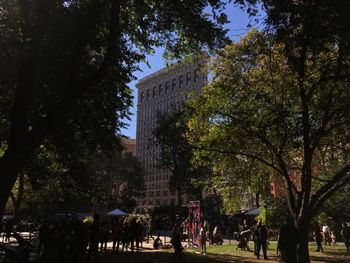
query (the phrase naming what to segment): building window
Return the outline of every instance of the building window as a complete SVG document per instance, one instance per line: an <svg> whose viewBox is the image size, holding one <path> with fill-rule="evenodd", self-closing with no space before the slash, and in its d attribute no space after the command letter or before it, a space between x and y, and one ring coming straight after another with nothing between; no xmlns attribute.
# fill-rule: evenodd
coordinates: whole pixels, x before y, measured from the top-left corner
<svg viewBox="0 0 350 263"><path fill-rule="evenodd" d="M189 85L191 81L191 72L188 72L186 76L186 84Z"/></svg>
<svg viewBox="0 0 350 263"><path fill-rule="evenodd" d="M182 74L179 78L179 88L182 88L183 86L183 76Z"/></svg>
<svg viewBox="0 0 350 263"><path fill-rule="evenodd" d="M146 94L146 99L148 100L150 96L150 90L148 88Z"/></svg>
<svg viewBox="0 0 350 263"><path fill-rule="evenodd" d="M170 85L169 81L167 81L165 87L165 93L168 93L169 91Z"/></svg>
<svg viewBox="0 0 350 263"><path fill-rule="evenodd" d="M160 200L158 199L156 199L156 205L159 206L160 204Z"/></svg>
<svg viewBox="0 0 350 263"><path fill-rule="evenodd" d="M156 92L156 87L153 87L153 97L156 97L157 91Z"/></svg>
<svg viewBox="0 0 350 263"><path fill-rule="evenodd" d="M142 92L141 95L141 102L145 101L144 100L144 92Z"/></svg>
<svg viewBox="0 0 350 263"><path fill-rule="evenodd" d="M194 82L195 82L199 80L199 71L197 68L194 72Z"/></svg>
<svg viewBox="0 0 350 263"><path fill-rule="evenodd" d="M176 88L176 81L175 77L172 81L172 90L175 90Z"/></svg>
<svg viewBox="0 0 350 263"><path fill-rule="evenodd" d="M159 96L163 95L162 94L163 88L161 83L159 86Z"/></svg>

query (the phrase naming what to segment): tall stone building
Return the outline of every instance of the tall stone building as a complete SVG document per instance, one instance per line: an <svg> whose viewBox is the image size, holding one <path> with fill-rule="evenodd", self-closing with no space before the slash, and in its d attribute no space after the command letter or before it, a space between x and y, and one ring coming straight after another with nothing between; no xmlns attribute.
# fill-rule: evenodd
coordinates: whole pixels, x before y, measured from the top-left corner
<svg viewBox="0 0 350 263"><path fill-rule="evenodd" d="M188 92L193 91L200 91L202 87L207 84L207 73L203 73L203 65L206 60L203 57L190 63L182 62L154 73L140 80L136 86L138 90L137 121L137 144L136 148L138 158L145 170L145 196L138 204L138 211L146 211L155 207L165 205L177 205L176 192L169 190L169 179L172 173L168 170L157 168L157 160L160 155L160 147L152 146L150 142L152 141L154 131L157 124L157 115L160 113L170 112L180 107L186 101ZM183 204L187 201L184 196Z"/></svg>

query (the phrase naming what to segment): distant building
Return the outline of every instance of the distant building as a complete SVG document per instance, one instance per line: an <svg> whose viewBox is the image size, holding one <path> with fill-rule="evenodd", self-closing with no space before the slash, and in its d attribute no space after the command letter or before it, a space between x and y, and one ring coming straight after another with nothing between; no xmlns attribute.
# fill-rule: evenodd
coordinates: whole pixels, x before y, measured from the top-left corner
<svg viewBox="0 0 350 263"><path fill-rule="evenodd" d="M186 101L188 92L193 91L199 92L203 86L207 85L207 73L203 73L201 66L205 60L202 58L189 63L182 62L170 67L163 69L140 80L136 86L138 90L137 121L137 141L136 139L137 156L144 168L145 172L145 197L139 201L138 209L151 209L157 206L166 205L177 205L176 192L169 190L169 180L171 173L169 170L159 169L155 166L160 155L160 147L152 146L150 142L154 139L152 133L156 128L157 122L157 114L162 113L171 112L182 107L182 104ZM187 202L184 195L183 203Z"/></svg>
<svg viewBox="0 0 350 263"><path fill-rule="evenodd" d="M270 188L270 192L273 197L286 196L288 192L285 181L283 177L279 175L276 175L271 181ZM289 175L291 180L294 184L298 190L300 190L301 184L300 175L300 171L299 171L296 169L289 169ZM313 170L316 171L316 169Z"/></svg>
<svg viewBox="0 0 350 263"><path fill-rule="evenodd" d="M134 156L136 156L136 139L132 139L124 137L122 137L121 142L121 143L123 147L124 148L122 152L125 154L126 153L130 153Z"/></svg>

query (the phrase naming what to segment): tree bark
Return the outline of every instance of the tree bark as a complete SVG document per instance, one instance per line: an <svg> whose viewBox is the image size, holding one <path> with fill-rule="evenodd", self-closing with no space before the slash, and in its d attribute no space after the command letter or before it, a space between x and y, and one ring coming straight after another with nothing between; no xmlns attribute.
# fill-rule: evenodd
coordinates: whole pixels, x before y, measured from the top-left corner
<svg viewBox="0 0 350 263"><path fill-rule="evenodd" d="M18 190L17 195L17 199L13 193L12 192L10 196L14 206L14 212L13 217L14 215L14 221L17 222L20 214L20 208L22 204L24 193L24 173L22 172L20 172L19 177Z"/></svg>
<svg viewBox="0 0 350 263"><path fill-rule="evenodd" d="M0 189L0 217L3 215L8 199L11 193L11 191L17 179L17 177L20 171L21 165L15 155L12 155L12 152L11 152L6 151L4 155L0 160L0 167L1 173L0 180L1 178Z"/></svg>
<svg viewBox="0 0 350 263"><path fill-rule="evenodd" d="M304 225L299 228L296 247L297 251L297 263L310 263L309 251L308 246L308 225L307 223L303 223L303 224Z"/></svg>
<svg viewBox="0 0 350 263"><path fill-rule="evenodd" d="M181 199L182 193L182 188L180 184L178 184L177 189L177 205L178 213L181 217L182 215L182 197Z"/></svg>

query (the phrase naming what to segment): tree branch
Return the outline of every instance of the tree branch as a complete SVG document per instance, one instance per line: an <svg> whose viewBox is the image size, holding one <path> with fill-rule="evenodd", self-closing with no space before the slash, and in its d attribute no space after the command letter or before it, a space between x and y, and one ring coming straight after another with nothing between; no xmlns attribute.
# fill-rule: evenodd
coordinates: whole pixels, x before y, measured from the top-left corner
<svg viewBox="0 0 350 263"><path fill-rule="evenodd" d="M223 150L212 148L199 147L197 146L192 145L193 149L204 151L215 152L225 154L230 154L247 157L258 161L264 164L273 169L277 172L281 174L282 174L282 171L280 170L275 166L271 163L257 156L251 154L239 152Z"/></svg>
<svg viewBox="0 0 350 263"><path fill-rule="evenodd" d="M325 199L321 197L328 194L326 193L328 192L332 192L338 189L337 184L347 176L350 171L350 164L348 164L340 171L330 180L317 191L315 193L312 197L311 199L310 206L316 209L316 208L320 202L319 200ZM350 178L346 179L347 180Z"/></svg>

